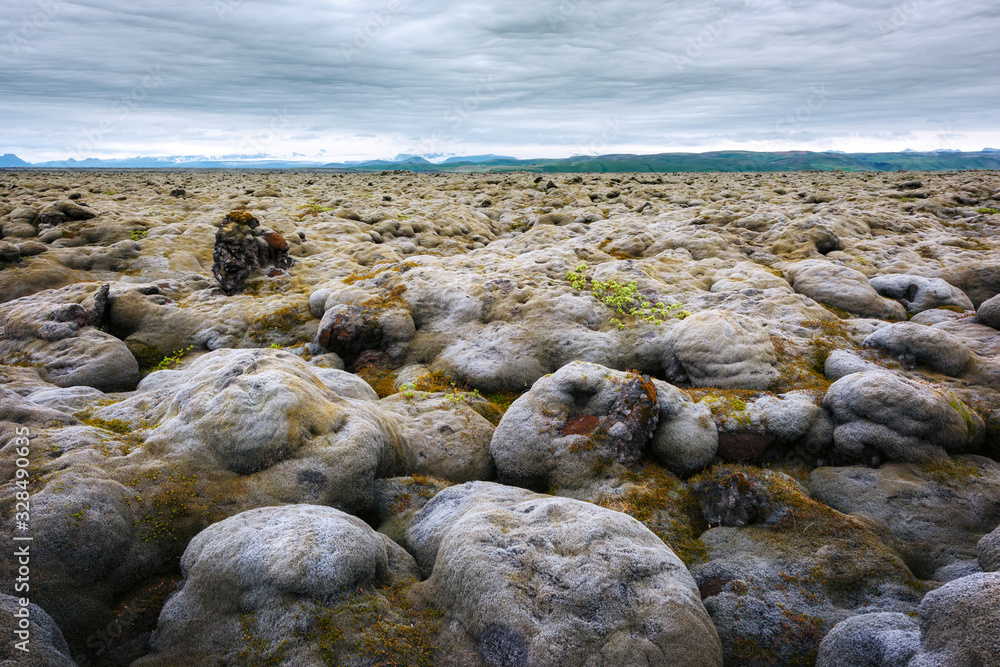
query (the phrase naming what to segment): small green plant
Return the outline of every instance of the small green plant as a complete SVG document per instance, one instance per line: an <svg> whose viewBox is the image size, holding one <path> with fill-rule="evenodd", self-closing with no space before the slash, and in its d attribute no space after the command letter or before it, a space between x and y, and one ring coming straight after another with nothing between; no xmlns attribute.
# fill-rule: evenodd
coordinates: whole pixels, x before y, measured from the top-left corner
<svg viewBox="0 0 1000 667"><path fill-rule="evenodd" d="M269 347L269 349L281 349L281 345L275 342L272 342Z"/></svg>
<svg viewBox="0 0 1000 667"><path fill-rule="evenodd" d="M148 234L148 230L141 230L135 229L137 230L130 230L129 235L130 239L134 241L138 241L144 238Z"/></svg>
<svg viewBox="0 0 1000 667"><path fill-rule="evenodd" d="M296 209L303 212L299 216L304 217L308 215L315 216L323 212L333 211L334 207L328 207L324 206L318 202L314 201L300 206Z"/></svg>
<svg viewBox="0 0 1000 667"><path fill-rule="evenodd" d="M156 371L169 369L178 363L183 359L185 355L193 349L193 345L180 350L171 356L167 356L153 369Z"/></svg>
<svg viewBox="0 0 1000 667"><path fill-rule="evenodd" d="M916 201L916 198L911 197L907 197L903 196L905 197L900 197L898 201L902 203L908 203Z"/></svg>
<svg viewBox="0 0 1000 667"><path fill-rule="evenodd" d="M683 304L665 304L661 302L653 303L639 291L637 282L623 283L616 281L599 281L588 278L586 274L587 264L582 262L577 268L567 273L567 278L573 288L579 291L589 291L603 303L617 311L620 315L633 317L645 322L659 325L672 318L683 319L691 315L689 311L683 309ZM611 322L620 329L624 329L624 323L617 318L613 318Z"/></svg>
<svg viewBox="0 0 1000 667"><path fill-rule="evenodd" d="M451 385L451 391L446 393L445 397L449 402L454 403L466 401L471 392L472 398L479 398L480 396L478 389L473 389L472 392L461 391L454 382Z"/></svg>
<svg viewBox="0 0 1000 667"><path fill-rule="evenodd" d="M977 209L977 213L987 215L991 215L1000 214L1000 209L989 207L985 207Z"/></svg>

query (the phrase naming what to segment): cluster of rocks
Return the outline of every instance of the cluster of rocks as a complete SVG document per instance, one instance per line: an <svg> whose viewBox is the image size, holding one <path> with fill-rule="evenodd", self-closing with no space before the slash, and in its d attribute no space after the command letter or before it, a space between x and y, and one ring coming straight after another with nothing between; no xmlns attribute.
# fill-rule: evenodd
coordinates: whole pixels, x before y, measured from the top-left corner
<svg viewBox="0 0 1000 667"><path fill-rule="evenodd" d="M5 644L0 663L51 665L561 665L990 665L1000 653L1000 258L995 215L970 209L954 197L988 200L1000 187L992 173L922 175L919 196L899 175L576 175L537 180L527 175L22 174L0 175L0 471L4 553L13 553L16 499L15 435L29 429L33 548L29 663ZM12 636L18 600L0 595L0 628ZM14 563L4 558L0 576L12 579Z"/></svg>

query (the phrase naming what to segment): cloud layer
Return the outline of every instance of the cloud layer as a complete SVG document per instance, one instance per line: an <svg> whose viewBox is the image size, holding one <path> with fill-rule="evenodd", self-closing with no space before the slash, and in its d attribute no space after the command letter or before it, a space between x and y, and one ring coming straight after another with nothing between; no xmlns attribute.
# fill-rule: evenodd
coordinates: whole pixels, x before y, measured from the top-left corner
<svg viewBox="0 0 1000 667"><path fill-rule="evenodd" d="M262 153L343 159L392 156L397 153L502 153L521 157L564 156L569 154L736 148L771 150L798 148L854 150L974 148L1000 144L1000 88L996 84L1000 19L993 0L838 0L729 0L646 3L636 0L507 0L491 4L468 0L303 1L204 0L171 3L49 0L15 1L0 18L0 150L34 160L87 156Z"/></svg>

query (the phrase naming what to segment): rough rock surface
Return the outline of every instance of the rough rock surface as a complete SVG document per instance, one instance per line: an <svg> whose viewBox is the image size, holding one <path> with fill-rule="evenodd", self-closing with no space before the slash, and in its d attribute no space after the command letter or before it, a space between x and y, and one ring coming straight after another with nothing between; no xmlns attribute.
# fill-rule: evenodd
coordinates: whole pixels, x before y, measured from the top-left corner
<svg viewBox="0 0 1000 667"><path fill-rule="evenodd" d="M597 475L597 471L611 463L630 464L639 460L656 431L660 413L655 386L648 377L616 371L594 364L576 362L568 365L557 372L536 382L529 391L512 404L494 432L490 447L500 480L506 484L545 491L553 486L574 488L583 486Z"/></svg>
<svg viewBox="0 0 1000 667"><path fill-rule="evenodd" d="M406 536L407 544L428 579L420 585L451 619L460 620L454 632L464 633L489 665L549 665L626 664L640 657L646 665L722 665L718 639L699 598L694 582L678 558L654 535L630 517L575 500L549 497L494 484L475 482L443 490L418 513ZM488 606L476 601L490 599Z"/></svg>
<svg viewBox="0 0 1000 667"><path fill-rule="evenodd" d="M972 302L962 291L939 278L929 278L920 276L903 274L878 276L869 280L871 285L881 296L900 301L911 315L937 308L951 307L967 311L975 309Z"/></svg>
<svg viewBox="0 0 1000 667"><path fill-rule="evenodd" d="M916 621L906 614L884 612L858 615L837 624L821 643L817 657L816 667L906 667L920 646L920 629Z"/></svg>
<svg viewBox="0 0 1000 667"><path fill-rule="evenodd" d="M969 667L994 664L1000 652L1000 614L996 613L1000 605L1000 573L993 572L974 575L955 580L928 594L919 607L919 621L921 633L921 647L907 667Z"/></svg>
<svg viewBox="0 0 1000 667"><path fill-rule="evenodd" d="M794 289L818 302L829 305L859 316L895 320L904 320L906 311L903 306L896 302L880 296L863 273L842 265L822 260L806 260L793 265L785 270Z"/></svg>
<svg viewBox="0 0 1000 667"><path fill-rule="evenodd" d="M313 372L326 387L341 397L361 400L378 401L378 395L370 385L356 375L346 372L341 369L325 368L314 368Z"/></svg>
<svg viewBox="0 0 1000 667"><path fill-rule="evenodd" d="M887 371L874 371L848 375L832 384L824 399L824 405L832 412L836 425L834 436L835 447L844 460L876 464L880 461L922 461L943 456L944 452L959 453L973 449L982 438L983 422L955 396Z"/></svg>
<svg viewBox="0 0 1000 667"><path fill-rule="evenodd" d="M727 664L807 664L813 660L822 638L834 625L853 615L878 611L906 613L915 609L923 592L898 553L882 539L876 523L844 515L808 497L803 488L786 475L746 467L719 466L695 478L692 488L711 527L701 538L708 550L708 560L691 568L721 639Z"/></svg>
<svg viewBox="0 0 1000 667"><path fill-rule="evenodd" d="M995 172L702 174L464 174L128 171L17 172L0 172L0 516L0 549L10 554L16 521L19 429L28 429L32 528L40 546L32 565L32 600L58 624L78 664L129 664L151 654L149 640L191 539L234 515L270 506L315 505L351 513L402 545L422 510L457 481L495 477L557 495L542 504L579 517L577 534L611 525L593 544L609 544L642 524L694 572L730 664L810 663L825 632L848 618L870 612L913 613L928 589L965 580L980 568L976 545L998 525L995 461L1000 457L1000 344L993 300L1000 294L1000 217L979 212L966 202L996 200L1000 179ZM616 588L573 605L546 629L465 628L492 612L486 599L401 579L363 585L336 603L237 615L232 660L314 665L317 644L333 651L324 661L358 665L444 662L487 667L555 628L579 628L583 638L598 619L613 631L589 644L593 664L669 663L654 625L600 605ZM539 516L537 505L524 522L481 529L498 540L515 531L527 546L503 553L495 582L557 590L530 568L559 524ZM544 556L546 567L564 557L585 574L608 566L598 547ZM589 389L575 361L595 365L608 377ZM114 622L120 630L111 654L92 645ZM555 377L585 391L551 391ZM295 633L275 621L300 613ZM11 580L11 559L0 559L0 577ZM433 602L461 598L461 613ZM511 508L528 492L509 487ZM712 634L695 613L693 626Z"/></svg>
<svg viewBox="0 0 1000 667"><path fill-rule="evenodd" d="M985 572L996 572L1000 571L1000 526L997 529L982 538L977 545L978 559L978 563L981 569Z"/></svg>
<svg viewBox="0 0 1000 667"><path fill-rule="evenodd" d="M223 291L230 296L243 291L248 280L254 277L262 270L272 266L279 270L290 267L294 262L288 254L289 245L281 236L272 230L260 227L259 221L246 211L229 213L224 219L216 235L215 247L213 253L213 272Z"/></svg>
<svg viewBox="0 0 1000 667"><path fill-rule="evenodd" d="M372 588L400 579L412 578L416 570L413 560L402 548L357 518L331 508L306 504L250 510L210 526L191 540L181 560L182 586L164 605L153 640L154 654L136 663L137 667L183 664L226 664L246 658L248 626L253 628L254 659L279 658L283 664L321 664L319 647L295 638L317 614L317 608L333 606L361 588Z"/></svg>
<svg viewBox="0 0 1000 667"><path fill-rule="evenodd" d="M873 520L885 527L907 549L906 560L915 573L929 579L938 569L956 562L976 559L976 545L981 536L1000 522L1000 464L984 457L966 456L954 459L934 460L921 464L893 463L874 469L854 466L841 468L827 467L814 470L810 477L810 486L816 498L839 511Z"/></svg>
<svg viewBox="0 0 1000 667"><path fill-rule="evenodd" d="M719 436L717 428L711 417L711 410L707 405L694 403L688 396L675 387L654 378L653 383L655 388L659 410L659 419L652 443L652 455L665 467L676 474L685 475L700 471L712 463L718 450Z"/></svg>
<svg viewBox="0 0 1000 667"><path fill-rule="evenodd" d="M455 483L495 478L495 468L490 453L490 444L495 429L487 420L459 398L446 394L425 394L421 392L407 392L413 395L398 394L382 401L379 408L397 415L403 437L409 450L408 459L413 461L408 470L413 474L433 476Z"/></svg>
<svg viewBox="0 0 1000 667"><path fill-rule="evenodd" d="M806 391L795 391L777 395L748 396L746 401L737 397L710 394L698 404L708 404L718 429L717 459L732 463L758 463L775 456L795 457L803 461L820 461L833 445L833 423L828 412L820 405L814 393Z"/></svg>
<svg viewBox="0 0 1000 667"><path fill-rule="evenodd" d="M858 373L885 370L881 366L865 359L854 353L844 350L837 350L829 354L824 363L824 373L826 378L832 381L836 381L848 375Z"/></svg>
<svg viewBox="0 0 1000 667"><path fill-rule="evenodd" d="M976 319L978 323L988 326L994 329L1000 329L1000 294L987 300L980 305L976 314Z"/></svg>
<svg viewBox="0 0 1000 667"><path fill-rule="evenodd" d="M86 407L109 399L105 393L88 386L79 386L64 388L42 388L27 395L28 400L67 414L71 414L82 411Z"/></svg>
<svg viewBox="0 0 1000 667"><path fill-rule="evenodd" d="M0 631L6 639L0 647L0 665L6 666L41 667L76 667L76 663L72 660L69 648L58 626L41 608L34 604L21 605L22 598L3 594L0 598Z"/></svg>
<svg viewBox="0 0 1000 667"><path fill-rule="evenodd" d="M766 332L760 325L744 316L721 311L697 314L684 320L675 330L672 340L674 364L667 374L672 378L687 380L695 387L710 386L724 388L751 389L764 389L779 376L774 366L777 359L775 349Z"/></svg>
<svg viewBox="0 0 1000 667"><path fill-rule="evenodd" d="M96 418L157 424L147 438L145 449L167 453L196 452L204 463L242 476L260 474L276 498L313 497L343 508L358 509L368 503L372 480L401 468L404 453L396 420L375 410L370 399L350 399L333 392L308 365L286 352L265 350L219 351L201 356L184 369L154 383L155 373L145 380L149 390L95 412Z"/></svg>
<svg viewBox="0 0 1000 667"><path fill-rule="evenodd" d="M48 452L39 461L43 481L33 489L32 527L37 537L64 546L47 552L32 567L39 577L33 597L58 621L72 645L111 622L117 598L153 577L166 575L190 538L211 523L252 508L287 503L320 503L363 514L373 507L376 479L407 473L407 449L394 416L377 411L374 401L345 398L328 389L308 365L287 352L274 350L222 350L200 356L183 369L153 372L132 396L80 415L87 423L19 397L23 421L34 425L32 450ZM13 500L13 492L4 495L4 502Z"/></svg>
<svg viewBox="0 0 1000 667"><path fill-rule="evenodd" d="M923 364L950 376L955 377L962 375L973 359L973 355L959 339L939 329L909 322L886 326L871 334L864 342L864 347L879 349L894 357L903 364L912 366L918 363Z"/></svg>
<svg viewBox="0 0 1000 667"><path fill-rule="evenodd" d="M906 613L915 609L923 592L894 547L886 543L877 524L841 514L808 497L802 487L785 475L746 467L721 466L695 478L693 489L710 524L717 525L701 536L708 548L708 561L691 568L719 634L727 662L738 664L793 664L812 661L823 637L835 624L855 614L882 611Z"/></svg>
<svg viewBox="0 0 1000 667"><path fill-rule="evenodd" d="M37 366L43 379L59 387L87 386L103 391L128 391L135 388L140 378L138 365L134 357L120 340L96 328L103 323L108 288L91 285L58 293L46 293L19 299L0 305L4 336L0 343L0 355L19 364Z"/></svg>

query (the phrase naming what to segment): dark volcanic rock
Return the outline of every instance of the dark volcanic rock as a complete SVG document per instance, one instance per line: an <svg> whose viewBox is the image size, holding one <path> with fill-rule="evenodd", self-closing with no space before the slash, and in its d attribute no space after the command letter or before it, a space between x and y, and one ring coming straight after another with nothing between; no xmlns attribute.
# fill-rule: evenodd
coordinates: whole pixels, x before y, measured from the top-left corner
<svg viewBox="0 0 1000 667"><path fill-rule="evenodd" d="M237 212L227 215L222 226L217 232L214 253L213 273L225 293L230 296L242 292L248 280L260 271L259 252L253 229L259 226L258 220L248 213Z"/></svg>
<svg viewBox="0 0 1000 667"><path fill-rule="evenodd" d="M289 246L283 237L272 230L261 227L257 218L244 211L236 211L227 215L216 235L216 241L213 256L213 273L225 293L231 296L242 292L248 281L269 266L284 269L291 267L295 261L288 255Z"/></svg>
<svg viewBox="0 0 1000 667"><path fill-rule="evenodd" d="M776 439L774 435L766 433L742 432L733 432L720 431L718 437L719 444L718 449L718 456L725 462L752 462L758 459Z"/></svg>
<svg viewBox="0 0 1000 667"><path fill-rule="evenodd" d="M648 376L631 375L624 384L618 398L612 406L603 425L606 429L609 448L617 460L624 465L636 463L641 457L644 448L655 432L659 419L659 411L656 389Z"/></svg>
<svg viewBox="0 0 1000 667"><path fill-rule="evenodd" d="M323 316L314 345L323 350L334 352L349 364L353 364L364 351L378 350L383 340L383 333L372 313L363 307L356 305L340 305L329 309Z"/></svg>
<svg viewBox="0 0 1000 667"><path fill-rule="evenodd" d="M692 484L691 488L699 498L703 515L710 526L724 526L735 527L760 524L767 521L770 510L766 492L759 484L740 471L735 471L730 474L722 475L710 475Z"/></svg>

